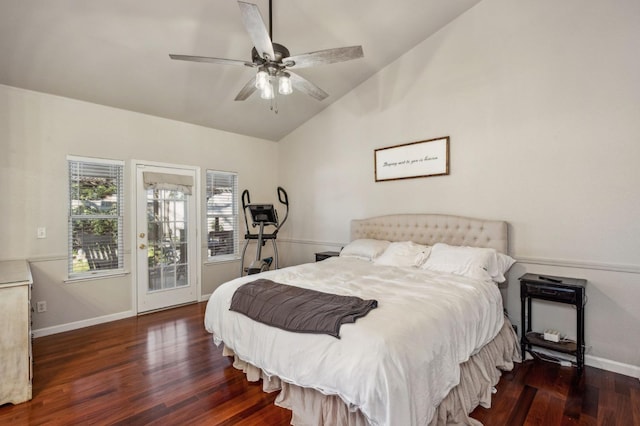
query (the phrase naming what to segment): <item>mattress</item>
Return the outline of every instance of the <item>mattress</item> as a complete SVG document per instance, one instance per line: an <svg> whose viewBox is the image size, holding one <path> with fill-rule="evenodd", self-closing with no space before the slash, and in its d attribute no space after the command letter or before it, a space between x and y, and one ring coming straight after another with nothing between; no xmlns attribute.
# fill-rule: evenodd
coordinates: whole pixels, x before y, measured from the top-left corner
<svg viewBox="0 0 640 426"><path fill-rule="evenodd" d="M460 366L495 337L504 324L502 301L498 287L492 282L410 268L375 265L370 262L353 258L338 257L319 262L263 273L260 277L287 284L333 293L377 300L379 307L355 323L342 325L339 340L331 336L292 333L258 323L228 309L234 292L241 284L255 280L256 276L243 277L224 284L217 289L209 300L205 317L205 325L217 345L223 344L241 359L258 368L268 377L277 377L285 383L337 397L353 412L359 412L371 425L428 424L433 418L439 405L460 380Z"/></svg>

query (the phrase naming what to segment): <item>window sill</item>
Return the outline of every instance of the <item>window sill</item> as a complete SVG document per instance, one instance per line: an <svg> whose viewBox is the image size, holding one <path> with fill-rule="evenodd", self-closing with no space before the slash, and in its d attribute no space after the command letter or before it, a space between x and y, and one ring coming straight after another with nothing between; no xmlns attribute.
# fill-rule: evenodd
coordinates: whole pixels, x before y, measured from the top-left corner
<svg viewBox="0 0 640 426"><path fill-rule="evenodd" d="M214 265L223 263L236 262L241 260L241 257L237 255L226 255L222 256L210 257L203 263L208 266L210 265Z"/></svg>
<svg viewBox="0 0 640 426"><path fill-rule="evenodd" d="M69 276L68 279L64 280L64 283L73 283L77 282L97 280L102 279L115 278L124 276L129 275L129 271L119 270L113 270L115 271L100 273L89 273L73 275Z"/></svg>

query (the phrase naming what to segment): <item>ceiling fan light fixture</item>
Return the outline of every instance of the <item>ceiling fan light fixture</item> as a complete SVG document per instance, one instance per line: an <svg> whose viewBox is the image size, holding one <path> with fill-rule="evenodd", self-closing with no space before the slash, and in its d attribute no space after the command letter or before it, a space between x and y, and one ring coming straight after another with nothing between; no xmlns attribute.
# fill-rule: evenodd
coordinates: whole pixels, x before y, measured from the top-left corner
<svg viewBox="0 0 640 426"><path fill-rule="evenodd" d="M253 68L256 73L243 87L234 99L242 102L257 91L263 99L272 100L279 95L288 95L292 93L294 84L296 91L307 95L319 101L326 99L329 95L316 85L297 73L297 69L353 60L364 56L362 46L351 46L327 49L295 55L291 55L289 51L284 45L273 42L272 25L272 0L269 0L269 27L267 28L257 5L244 0L238 0L242 21L245 28L253 45L251 52L251 61L202 56L182 55L169 54L171 59L198 62L215 63ZM277 102L271 101L271 109L277 112ZM291 72L285 72L290 68L296 68Z"/></svg>
<svg viewBox="0 0 640 426"><path fill-rule="evenodd" d="M292 93L293 91L289 73L285 72L282 72L279 76L278 80L278 84L279 92L282 95L288 95Z"/></svg>
<svg viewBox="0 0 640 426"><path fill-rule="evenodd" d="M261 90L261 98L269 100L274 98L274 92L273 87L270 81L268 79L266 83L264 86Z"/></svg>
<svg viewBox="0 0 640 426"><path fill-rule="evenodd" d="M264 90L264 88L269 82L269 74L265 66L262 67L260 67L256 75L256 87L260 90Z"/></svg>

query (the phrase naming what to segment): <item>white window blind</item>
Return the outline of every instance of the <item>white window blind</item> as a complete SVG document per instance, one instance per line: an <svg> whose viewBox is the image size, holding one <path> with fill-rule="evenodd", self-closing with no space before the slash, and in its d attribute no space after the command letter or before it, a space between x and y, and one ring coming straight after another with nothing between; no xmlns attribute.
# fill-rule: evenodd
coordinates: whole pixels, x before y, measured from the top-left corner
<svg viewBox="0 0 640 426"><path fill-rule="evenodd" d="M193 177L184 175L180 175L165 173L143 172L144 189L154 189L174 191L180 191L187 195L192 195Z"/></svg>
<svg viewBox="0 0 640 426"><path fill-rule="evenodd" d="M68 267L69 277L112 272L123 269L123 227L124 197L123 183L124 163L121 161L68 157L69 177Z"/></svg>
<svg viewBox="0 0 640 426"><path fill-rule="evenodd" d="M208 257L212 258L238 254L238 240L239 236L238 227L238 194L237 173L207 170L206 198L208 241Z"/></svg>

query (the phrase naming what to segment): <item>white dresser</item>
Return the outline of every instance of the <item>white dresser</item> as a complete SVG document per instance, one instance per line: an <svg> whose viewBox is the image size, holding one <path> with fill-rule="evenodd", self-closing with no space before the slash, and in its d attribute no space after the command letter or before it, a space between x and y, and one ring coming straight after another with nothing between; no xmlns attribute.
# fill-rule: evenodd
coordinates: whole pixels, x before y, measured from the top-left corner
<svg viewBox="0 0 640 426"><path fill-rule="evenodd" d="M31 332L31 308L30 304L32 277L28 261L0 261L0 405L7 403L16 404L30 400L32 396L32 365Z"/></svg>

